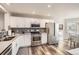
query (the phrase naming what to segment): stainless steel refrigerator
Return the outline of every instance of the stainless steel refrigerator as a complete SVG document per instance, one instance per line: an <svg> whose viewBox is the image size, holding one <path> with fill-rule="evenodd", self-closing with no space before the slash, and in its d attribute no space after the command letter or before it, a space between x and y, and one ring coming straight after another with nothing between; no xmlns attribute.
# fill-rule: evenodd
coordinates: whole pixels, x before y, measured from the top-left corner
<svg viewBox="0 0 79 59"><path fill-rule="evenodd" d="M46 26L47 38L47 43L49 44L53 44L57 43L56 39L55 38L55 23L49 22L51 23L46 23L45 26Z"/></svg>

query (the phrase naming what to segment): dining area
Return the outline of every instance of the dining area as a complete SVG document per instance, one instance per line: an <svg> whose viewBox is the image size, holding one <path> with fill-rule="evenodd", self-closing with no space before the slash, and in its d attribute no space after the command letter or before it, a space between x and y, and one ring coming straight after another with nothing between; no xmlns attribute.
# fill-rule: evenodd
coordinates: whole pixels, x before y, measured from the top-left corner
<svg viewBox="0 0 79 59"><path fill-rule="evenodd" d="M69 37L68 42L71 49L78 48L79 46L79 35L71 35L70 33Z"/></svg>
<svg viewBox="0 0 79 59"><path fill-rule="evenodd" d="M65 31L66 35L65 33L66 38L64 40L64 47L65 51L73 55L75 55L73 54L79 55L79 18L72 18L70 19L66 19L65 24Z"/></svg>
<svg viewBox="0 0 79 59"><path fill-rule="evenodd" d="M69 39L65 41L67 41L66 45L67 44L66 46L65 44L65 47L66 51L65 49L66 52L71 54L72 55L79 55L79 35L70 35ZM68 45L68 46L67 47L67 45Z"/></svg>

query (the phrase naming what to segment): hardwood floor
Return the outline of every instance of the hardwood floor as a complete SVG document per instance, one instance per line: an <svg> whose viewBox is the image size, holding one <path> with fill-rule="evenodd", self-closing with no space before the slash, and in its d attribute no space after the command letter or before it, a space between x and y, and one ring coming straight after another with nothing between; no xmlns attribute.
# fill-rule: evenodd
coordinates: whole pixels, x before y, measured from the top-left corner
<svg viewBox="0 0 79 59"><path fill-rule="evenodd" d="M42 45L40 46L28 47L26 47L20 48L17 54L18 55L68 55L68 53L66 53L62 52L55 47L56 46L50 45Z"/></svg>

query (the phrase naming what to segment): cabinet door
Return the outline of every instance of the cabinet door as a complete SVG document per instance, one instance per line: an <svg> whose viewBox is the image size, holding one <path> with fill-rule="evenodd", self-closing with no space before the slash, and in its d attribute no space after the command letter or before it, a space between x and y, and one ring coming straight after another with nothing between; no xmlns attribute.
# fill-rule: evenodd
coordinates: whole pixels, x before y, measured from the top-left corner
<svg viewBox="0 0 79 59"><path fill-rule="evenodd" d="M12 46L12 55L16 55L17 51L17 46L16 41L13 41Z"/></svg>
<svg viewBox="0 0 79 59"><path fill-rule="evenodd" d="M24 35L20 37L19 38L19 44L18 42L19 47L22 47L31 46L31 35L25 34L27 35Z"/></svg>
<svg viewBox="0 0 79 59"><path fill-rule="evenodd" d="M25 18L24 22L24 26L27 28L31 27L31 22L30 18Z"/></svg>
<svg viewBox="0 0 79 59"><path fill-rule="evenodd" d="M41 40L42 44L46 44L47 42L47 33L42 33L41 36Z"/></svg>
<svg viewBox="0 0 79 59"><path fill-rule="evenodd" d="M16 55L18 51L20 46L19 45L19 38L15 38L17 39L13 41L12 46L12 55Z"/></svg>
<svg viewBox="0 0 79 59"><path fill-rule="evenodd" d="M16 18L14 17L10 17L10 26L12 27L16 27Z"/></svg>
<svg viewBox="0 0 79 59"><path fill-rule="evenodd" d="M45 28L45 21L41 20L40 27Z"/></svg>
<svg viewBox="0 0 79 59"><path fill-rule="evenodd" d="M25 34L25 45L27 46L31 46L31 34L27 34L26 36Z"/></svg>
<svg viewBox="0 0 79 59"><path fill-rule="evenodd" d="M23 17L10 17L10 23L11 27L24 27L25 25L25 18ZM26 24L27 24L27 23L26 22Z"/></svg>
<svg viewBox="0 0 79 59"><path fill-rule="evenodd" d="M17 18L17 25L20 29L21 28L23 24L22 25L23 20L22 22L23 19L21 18Z"/></svg>
<svg viewBox="0 0 79 59"><path fill-rule="evenodd" d="M16 40L16 45L17 51L17 53L20 47L19 42L20 41L18 37Z"/></svg>
<svg viewBox="0 0 79 59"><path fill-rule="evenodd" d="M23 41L25 41L25 37L24 36L20 36L19 39L19 45L20 47L24 47L25 46L25 42Z"/></svg>
<svg viewBox="0 0 79 59"><path fill-rule="evenodd" d="M16 26L18 27L22 27L20 28L24 27L24 19L26 18L20 17L15 17L16 21Z"/></svg>

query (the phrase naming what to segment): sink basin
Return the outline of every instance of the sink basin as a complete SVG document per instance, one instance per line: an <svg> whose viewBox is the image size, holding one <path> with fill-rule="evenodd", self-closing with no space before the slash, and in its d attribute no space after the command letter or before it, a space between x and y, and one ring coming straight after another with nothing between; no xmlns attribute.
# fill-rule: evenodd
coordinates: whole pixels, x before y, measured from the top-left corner
<svg viewBox="0 0 79 59"><path fill-rule="evenodd" d="M6 38L2 41L8 41L13 39L15 37L9 37L7 38Z"/></svg>

